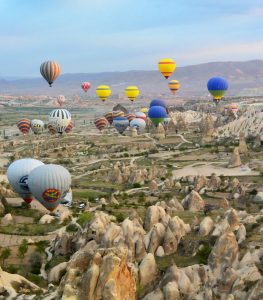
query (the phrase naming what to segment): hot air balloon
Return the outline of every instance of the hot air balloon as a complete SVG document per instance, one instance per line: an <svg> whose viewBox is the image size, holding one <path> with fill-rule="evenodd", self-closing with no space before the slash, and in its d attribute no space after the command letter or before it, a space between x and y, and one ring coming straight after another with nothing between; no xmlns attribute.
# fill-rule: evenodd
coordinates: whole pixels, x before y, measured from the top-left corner
<svg viewBox="0 0 263 300"><path fill-rule="evenodd" d="M45 61L47 62L43 62L40 67L40 72L43 77L48 83L50 87L51 87L53 83L60 74L60 66L57 62L53 61Z"/></svg>
<svg viewBox="0 0 263 300"><path fill-rule="evenodd" d="M57 97L57 101L60 106L61 108L62 106L66 100L65 96L64 95L60 95Z"/></svg>
<svg viewBox="0 0 263 300"><path fill-rule="evenodd" d="M70 188L71 184L71 176L67 169L59 165L53 164L47 164L36 168L29 174L28 181L28 185L30 190L36 199L47 209L51 211L54 211L68 192Z"/></svg>
<svg viewBox="0 0 263 300"><path fill-rule="evenodd" d="M165 117L162 123L164 128L167 129L171 120L171 118L167 116L168 117Z"/></svg>
<svg viewBox="0 0 263 300"><path fill-rule="evenodd" d="M56 129L57 133L58 133L62 134L65 130L66 128L69 124L71 120L71 116L69 112L65 109L54 109L49 115L49 124L50 124Z"/></svg>
<svg viewBox="0 0 263 300"><path fill-rule="evenodd" d="M125 91L126 91L126 96L132 101L134 101L138 96L140 92L137 86L128 86Z"/></svg>
<svg viewBox="0 0 263 300"><path fill-rule="evenodd" d="M112 124L113 118L113 112L111 111L112 112L107 112L104 116L107 120L109 124Z"/></svg>
<svg viewBox="0 0 263 300"><path fill-rule="evenodd" d="M81 84L81 88L82 88L84 92L86 92L90 89L91 85L89 82L84 82Z"/></svg>
<svg viewBox="0 0 263 300"><path fill-rule="evenodd" d="M72 121L71 120L69 124L65 129L65 133L69 133L72 132L73 126L74 125Z"/></svg>
<svg viewBox="0 0 263 300"><path fill-rule="evenodd" d="M238 111L238 105L235 103L231 103L229 106L230 111L232 111L235 115Z"/></svg>
<svg viewBox="0 0 263 300"><path fill-rule="evenodd" d="M158 123L162 123L165 117L166 119L167 115L166 110L164 107L160 106L152 106L149 110L148 115L152 122L156 127L160 124Z"/></svg>
<svg viewBox="0 0 263 300"><path fill-rule="evenodd" d="M166 104L163 100L159 99L153 99L150 104L150 107L155 106L161 106L165 108L166 108Z"/></svg>
<svg viewBox="0 0 263 300"><path fill-rule="evenodd" d="M144 120L145 122L147 118L148 117L144 114L146 113L140 112L136 112L135 114L136 118L140 118Z"/></svg>
<svg viewBox="0 0 263 300"><path fill-rule="evenodd" d="M109 86L105 85L101 85L97 87L96 92L98 97L103 101L105 101L111 94L111 90Z"/></svg>
<svg viewBox="0 0 263 300"><path fill-rule="evenodd" d="M38 134L42 132L44 127L44 122L42 120L34 119L32 120L31 121L31 130L35 133L33 134Z"/></svg>
<svg viewBox="0 0 263 300"><path fill-rule="evenodd" d="M147 107L143 107L140 111L144 113L146 114L144 115L148 115L148 111L149 109Z"/></svg>
<svg viewBox="0 0 263 300"><path fill-rule="evenodd" d="M171 80L168 84L169 89L171 90L172 94L176 94L177 90L179 89L181 85L180 85L179 81L175 80Z"/></svg>
<svg viewBox="0 0 263 300"><path fill-rule="evenodd" d="M25 118L24 118L20 120L19 120L16 125L17 125L18 128L22 133L24 135L28 134L30 130L31 126L31 121L29 119Z"/></svg>
<svg viewBox="0 0 263 300"><path fill-rule="evenodd" d="M132 113L130 113L124 116L130 121L128 122L130 122L137 117L136 116L136 115Z"/></svg>
<svg viewBox="0 0 263 300"><path fill-rule="evenodd" d="M224 78L220 77L214 77L208 80L207 86L208 90L213 97L215 102L218 103L224 95L226 91L228 88L228 83Z"/></svg>
<svg viewBox="0 0 263 300"><path fill-rule="evenodd" d="M146 126L146 122L142 119L140 118L136 118L130 122L130 127L132 128L136 128L138 133L141 134L144 132Z"/></svg>
<svg viewBox="0 0 263 300"><path fill-rule="evenodd" d="M174 71L176 67L176 63L173 59L167 58L163 59L161 59L158 64L158 66L159 70L166 79L168 79Z"/></svg>
<svg viewBox="0 0 263 300"><path fill-rule="evenodd" d="M47 126L49 131L52 135L58 132L56 131L55 127L50 124L48 124L48 126Z"/></svg>
<svg viewBox="0 0 263 300"><path fill-rule="evenodd" d="M113 123L112 123L116 130L121 134L126 130L129 125L129 121L126 117L120 116L118 117L117 117L113 119Z"/></svg>
<svg viewBox="0 0 263 300"><path fill-rule="evenodd" d="M113 111L112 114L113 119L117 117L124 116L124 112L119 110L117 111Z"/></svg>
<svg viewBox="0 0 263 300"><path fill-rule="evenodd" d="M23 158L25 159L21 159L17 160L10 164L7 170L7 177L10 184L12 186L16 193L17 193L23 198L25 202L29 203L33 200L33 196L28 186L28 177L31 171L38 167L42 165L45 165L40 161L35 159L27 158Z"/></svg>
<svg viewBox="0 0 263 300"><path fill-rule="evenodd" d="M106 128L108 124L108 120L104 117L99 117L101 118L96 118L94 123L95 123L96 128L100 131L101 131Z"/></svg>

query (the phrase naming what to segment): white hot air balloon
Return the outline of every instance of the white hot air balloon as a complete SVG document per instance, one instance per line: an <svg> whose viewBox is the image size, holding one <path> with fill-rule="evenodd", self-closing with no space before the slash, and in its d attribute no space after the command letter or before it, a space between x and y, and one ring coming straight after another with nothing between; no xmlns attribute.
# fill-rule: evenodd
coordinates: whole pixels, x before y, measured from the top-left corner
<svg viewBox="0 0 263 300"><path fill-rule="evenodd" d="M136 118L134 119L130 122L130 127L132 128L136 128L137 132L140 134L142 134L144 132L146 125L145 119L144 121L142 118Z"/></svg>
<svg viewBox="0 0 263 300"><path fill-rule="evenodd" d="M31 130L35 133L33 134L38 134L42 132L44 127L44 122L42 120L34 119L32 120L31 121Z"/></svg>
<svg viewBox="0 0 263 300"><path fill-rule="evenodd" d="M33 170L29 175L28 181L28 185L32 193L37 200L47 209L51 211L54 211L69 191L71 184L71 176L67 169L62 166L53 164L48 164L39 167Z"/></svg>
<svg viewBox="0 0 263 300"><path fill-rule="evenodd" d="M69 124L71 120L71 114L65 109L54 109L49 115L49 124L53 126L56 129L57 133L63 134L62 133L66 131L65 130Z"/></svg>
<svg viewBox="0 0 263 300"><path fill-rule="evenodd" d="M28 186L28 177L31 171L35 169L37 167L44 165L41 161L35 159L27 158L23 158L25 159L20 159L15 161L11 163L7 170L7 177L10 184L12 186L16 193L18 193L25 201L25 202L29 203L33 200L33 196Z"/></svg>

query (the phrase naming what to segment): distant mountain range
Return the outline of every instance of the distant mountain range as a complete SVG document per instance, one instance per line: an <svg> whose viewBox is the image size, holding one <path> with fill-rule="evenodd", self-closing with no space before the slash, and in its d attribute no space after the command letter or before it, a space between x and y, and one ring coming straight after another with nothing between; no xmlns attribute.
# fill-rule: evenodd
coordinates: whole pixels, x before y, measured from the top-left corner
<svg viewBox="0 0 263 300"><path fill-rule="evenodd" d="M46 95L55 96L62 93L66 96L83 95L80 85L82 81L91 81L92 87L87 94L88 97L95 97L95 88L100 84L110 85L115 96L120 96L124 95L124 90L127 85L137 85L141 91L141 94L147 97L155 97L169 95L167 88L167 82L158 71L128 71L124 72L83 73L75 74L63 74L57 79L52 88L49 88L48 84L41 78L0 79L0 94L17 95ZM254 60L242 62L214 62L182 67L177 68L172 78L177 79L181 82L181 88L178 92L178 96L187 97L199 97L207 95L206 83L209 78L213 76L224 76L229 82L229 87L228 96L241 95L263 95L263 60Z"/></svg>

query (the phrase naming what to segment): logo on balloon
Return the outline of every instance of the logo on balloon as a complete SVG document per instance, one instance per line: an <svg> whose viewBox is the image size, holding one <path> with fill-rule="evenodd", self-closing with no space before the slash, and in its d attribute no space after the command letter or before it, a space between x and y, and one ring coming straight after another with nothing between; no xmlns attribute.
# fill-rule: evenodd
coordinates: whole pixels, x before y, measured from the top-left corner
<svg viewBox="0 0 263 300"><path fill-rule="evenodd" d="M28 175L24 175L26 176L22 176L19 181L19 182L21 189L23 189L25 191L29 191L28 182Z"/></svg>
<svg viewBox="0 0 263 300"><path fill-rule="evenodd" d="M42 195L44 200L47 202L55 202L60 198L61 194L61 192L59 190L52 188L45 190Z"/></svg>

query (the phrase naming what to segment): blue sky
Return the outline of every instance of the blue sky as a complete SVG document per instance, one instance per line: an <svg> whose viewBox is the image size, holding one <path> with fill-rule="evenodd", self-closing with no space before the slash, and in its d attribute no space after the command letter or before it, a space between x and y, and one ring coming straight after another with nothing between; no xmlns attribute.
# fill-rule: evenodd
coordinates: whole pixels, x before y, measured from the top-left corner
<svg viewBox="0 0 263 300"><path fill-rule="evenodd" d="M156 64L161 57L173 57L179 66L195 64L212 61L263 59L263 0L216 0L92 0L0 0L0 76L39 76L39 66L41 62L50 59L56 60L61 63L62 73L70 73L137 70L151 70L156 69Z"/></svg>

